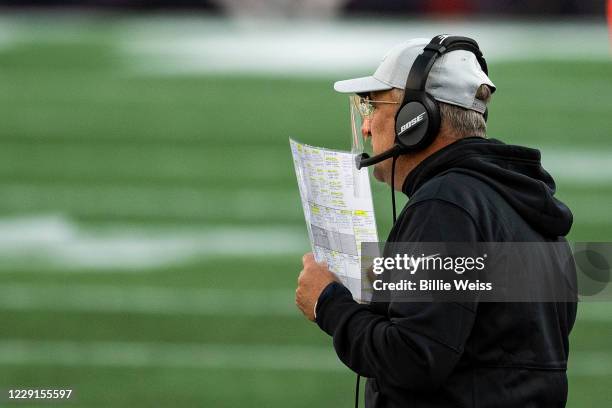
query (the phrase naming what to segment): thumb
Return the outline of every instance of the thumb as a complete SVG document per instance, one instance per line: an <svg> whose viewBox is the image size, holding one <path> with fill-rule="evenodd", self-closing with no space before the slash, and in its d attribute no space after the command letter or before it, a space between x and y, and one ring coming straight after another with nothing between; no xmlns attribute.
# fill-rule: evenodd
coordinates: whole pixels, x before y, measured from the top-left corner
<svg viewBox="0 0 612 408"><path fill-rule="evenodd" d="M307 252L309 253L304 254L302 261L305 266L308 263L315 262L315 258L313 253L311 252Z"/></svg>

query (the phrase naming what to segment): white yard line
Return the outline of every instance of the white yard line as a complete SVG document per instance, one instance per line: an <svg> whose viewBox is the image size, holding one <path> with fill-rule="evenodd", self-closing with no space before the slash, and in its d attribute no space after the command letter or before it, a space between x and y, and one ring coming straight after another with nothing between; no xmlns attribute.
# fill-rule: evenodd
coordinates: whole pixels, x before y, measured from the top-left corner
<svg viewBox="0 0 612 408"><path fill-rule="evenodd" d="M415 37L432 37L443 32L472 37L478 40L488 59L492 62L539 59L574 59L605 60L610 58L610 48L605 20L576 22L464 21L383 20L375 19L360 20L282 21L241 20L237 21L204 18L187 20L184 24L172 19L155 20L155 24L134 21L124 26L122 38L128 39L120 45L132 67L141 73L161 73L171 75L210 72L249 74L273 74L285 76L339 75L363 71L364 75L374 70L386 50L403 40Z"/></svg>
<svg viewBox="0 0 612 408"><path fill-rule="evenodd" d="M589 186L598 186L605 182L612 182L611 144L587 147L532 144L526 146L540 149L543 165L559 183L578 183ZM276 181L294 179L293 174L284 174L279 179L279 167L275 166L267 167L260 164L277 161L288 163L291 159L288 142L287 145L255 145L236 149L233 154L241 172L245 172L252 168L263 169L254 176L256 180ZM211 185L207 188L198 188L191 186L179 186L139 185L135 182L130 185L94 185L96 174L90 170L84 176L93 182L88 186L75 181L75 185L93 193L101 189L107 194L118 195L126 195L134 191L152 198L157 197L169 191L179 197L200 200L205 199L214 202L225 198ZM183 168L179 169L174 168L153 170L128 164L137 150L145 148L146 147L121 148L122 162L115 162L117 166L111 169L102 161L95 162L95 168L101 173L108 170L119 180L126 176L123 180L148 176L154 181L174 173L175 180L190 180L193 175ZM287 203L296 197L296 192L290 189L262 188L255 183L234 190L222 189L231 208L244 208L244 203L251 197L259 198L257 193ZM155 147L146 152L159 160L172 154L183 157L190 163L195 164L202 153L192 147L171 148ZM46 146L37 153L48 156L69 154L78 157L91 154L92 147L85 144L77 146ZM78 165L70 169L56 169L38 168L34 165L36 157L25 173L28 177L50 176L46 171L51 170L60 177L82 170ZM209 161L211 168L222 165L228 146L206 149L211 157ZM5 153L17 155L28 154L28 149L21 146L9 145L3 147ZM104 156L118 153L117 147L101 147ZM1 169L7 172L16 170L10 166ZM40 182L35 186L42 189L45 185ZM19 187L19 184L11 182L10 186ZM348 115L338 119L344 119L348 122ZM209 179L202 178L199 182L205 182ZM61 186L49 186L59 190ZM512 140L504 140L511 145Z"/></svg>
<svg viewBox="0 0 612 408"><path fill-rule="evenodd" d="M416 37L432 37L442 32L476 38L485 51L485 55L491 62L542 59L610 60L610 47L605 20L543 21L498 20L477 21L406 19L323 19L319 20L297 19L234 19L211 17L176 16L170 17L159 15L152 18L127 18L105 22L108 32L97 34L112 41L124 58L125 68L138 74L148 73L170 75L209 73L238 74L257 74L310 77L318 75L342 75L373 72L385 51L403 40ZM83 41L90 32L88 23L76 23L70 14L52 13L46 16L40 13L36 18L25 19L8 15L0 17L0 49L26 41Z"/></svg>
<svg viewBox="0 0 612 408"><path fill-rule="evenodd" d="M292 290L198 289L181 288L173 289L157 287L123 287L107 285L39 285L10 283L0 285L0 310L39 310L122 313L139 313L160 315L234 315L257 316L301 316L294 304L294 294Z"/></svg>
<svg viewBox="0 0 612 408"><path fill-rule="evenodd" d="M29 217L0 219L0 256L3 260L0 269L5 270L13 265L28 264L42 265L50 269L63 268L67 270L89 268L105 270L114 269L140 270L185 262L194 259L205 259L213 257L277 256L291 254L300 255L307 251L309 246L305 229L286 227L213 227L201 229L177 228L146 229L122 228L100 231L88 229L60 216Z"/></svg>
<svg viewBox="0 0 612 408"><path fill-rule="evenodd" d="M339 371L344 369L331 348L325 348L304 346L260 345L194 344L176 344L125 342L87 342L2 340L0 344L0 364L23 365L74 366L125 367L135 368L158 367L217 369L294 370Z"/></svg>
<svg viewBox="0 0 612 408"><path fill-rule="evenodd" d="M0 365L87 367L140 368L158 367L179 368L313 371L349 372L340 362L334 353L332 347L289 346L285 345L244 345L177 343L106 342L33 341L29 340L1 340L0 345ZM569 376L606 376L612 374L612 352L572 352L568 372Z"/></svg>
<svg viewBox="0 0 612 408"><path fill-rule="evenodd" d="M585 322L600 323L607 324L612 323L612 302L592 302L588 303L579 303L577 317L578 322L584 321Z"/></svg>
<svg viewBox="0 0 612 408"><path fill-rule="evenodd" d="M596 187L604 183L612 182L612 163L610 149L604 148L599 150L581 149L580 148L562 149L558 147L548 146L535 146L541 150L543 167L549 172L558 183L575 183L584 186Z"/></svg>
<svg viewBox="0 0 612 408"><path fill-rule="evenodd" d="M61 285L5 283L0 286L0 310L27 311L57 311L152 314L157 315L197 315L201 316L220 315L236 315L270 317L278 316L301 317L294 305L294 290L220 289L167 288L150 286L134 286L130 287L100 284L79 284ZM579 304L578 322L612 324L612 302L594 302Z"/></svg>
<svg viewBox="0 0 612 408"><path fill-rule="evenodd" d="M612 375L612 351L570 351L570 356L568 366L568 374L576 376L591 376L593 377L608 376Z"/></svg>

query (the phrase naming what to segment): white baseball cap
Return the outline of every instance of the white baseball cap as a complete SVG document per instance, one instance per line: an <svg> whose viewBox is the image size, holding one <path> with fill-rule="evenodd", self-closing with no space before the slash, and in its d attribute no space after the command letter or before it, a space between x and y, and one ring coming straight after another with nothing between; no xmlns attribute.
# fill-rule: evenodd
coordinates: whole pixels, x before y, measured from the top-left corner
<svg viewBox="0 0 612 408"><path fill-rule="evenodd" d="M483 113L485 108L483 103L475 98L478 88L483 84L488 85L493 93L496 88L485 72L481 68L476 57L472 52L464 50L456 50L444 54L436 60L428 76L425 91L438 101L455 105ZM409 72L418 55L422 53L425 46L431 41L425 38L416 38L393 47L385 56L373 75L335 82L334 89L341 93L353 93L357 94L387 90L394 88L404 89Z"/></svg>

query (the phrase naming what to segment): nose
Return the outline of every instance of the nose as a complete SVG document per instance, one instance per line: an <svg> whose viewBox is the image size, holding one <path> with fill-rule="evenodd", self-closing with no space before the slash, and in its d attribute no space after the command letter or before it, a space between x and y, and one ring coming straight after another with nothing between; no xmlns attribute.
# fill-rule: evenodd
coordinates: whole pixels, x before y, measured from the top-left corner
<svg viewBox="0 0 612 408"><path fill-rule="evenodd" d="M370 126L370 119L364 119L362 125L361 130L363 138L366 140L370 137L371 137Z"/></svg>

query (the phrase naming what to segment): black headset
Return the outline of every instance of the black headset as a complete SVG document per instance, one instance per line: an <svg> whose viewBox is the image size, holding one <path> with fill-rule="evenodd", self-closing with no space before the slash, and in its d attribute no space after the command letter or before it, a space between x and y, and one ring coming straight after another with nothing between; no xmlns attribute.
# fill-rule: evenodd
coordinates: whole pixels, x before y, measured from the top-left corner
<svg viewBox="0 0 612 408"><path fill-rule="evenodd" d="M424 149L432 143L438 133L440 125L440 112L438 102L425 91L426 82L431 69L438 58L448 52L459 50L465 50L474 54L482 70L488 75L488 69L486 61L476 41L468 37L444 35L438 35L433 38L414 62L407 78L403 99L395 117L395 143L392 148L378 155L371 157L365 153L356 157L357 168L367 167L387 159L406 153ZM484 115L485 121L489 112L485 109Z"/></svg>

